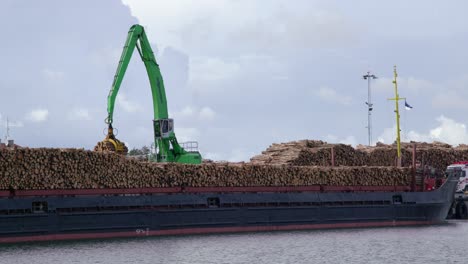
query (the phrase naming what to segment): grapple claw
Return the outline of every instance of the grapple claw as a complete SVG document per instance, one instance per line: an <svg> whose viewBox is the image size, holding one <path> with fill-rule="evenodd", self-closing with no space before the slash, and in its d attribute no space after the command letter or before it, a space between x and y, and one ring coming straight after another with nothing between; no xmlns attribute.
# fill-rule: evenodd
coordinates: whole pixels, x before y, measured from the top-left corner
<svg viewBox="0 0 468 264"><path fill-rule="evenodd" d="M104 140L100 142L99 141L95 147L94 146L94 151L103 152L114 152L118 154L125 155L128 153L128 149L123 142L119 141L115 136L113 132L113 128L111 124L110 125L109 123L108 132Z"/></svg>

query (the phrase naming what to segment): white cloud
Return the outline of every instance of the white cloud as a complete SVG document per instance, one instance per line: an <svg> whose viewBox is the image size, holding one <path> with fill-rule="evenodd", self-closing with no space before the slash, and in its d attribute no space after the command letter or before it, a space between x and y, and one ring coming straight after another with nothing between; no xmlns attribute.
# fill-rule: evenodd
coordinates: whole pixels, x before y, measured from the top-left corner
<svg viewBox="0 0 468 264"><path fill-rule="evenodd" d="M8 119L8 126L11 127L24 127L24 123L21 121L16 121L12 120L7 117L5 120L4 120L2 115L0 113L0 123L2 127L7 125L7 121L6 119Z"/></svg>
<svg viewBox="0 0 468 264"><path fill-rule="evenodd" d="M249 161L251 157L252 157L256 154L254 152L239 148L236 148L232 150L227 160L231 162Z"/></svg>
<svg viewBox="0 0 468 264"><path fill-rule="evenodd" d="M463 143L468 143L468 135L466 125L455 121L444 116L440 116L437 120L439 122L439 126L431 130L430 130L429 134L430 138L448 143L453 145Z"/></svg>
<svg viewBox="0 0 468 264"><path fill-rule="evenodd" d="M220 0L188 1L146 1L124 0L123 2L129 6L133 15L137 16L142 24L149 25L148 30L151 34L157 34L161 45L174 47L190 54L199 53L209 53L211 49L225 49L228 42L230 47L224 51L237 54L255 51L264 52L282 52L286 49L306 49L319 46L328 47L333 44L340 45L346 41L347 46L359 35L353 34L358 28L337 9L326 8L312 1L301 1L292 5L286 0L273 1L267 4L262 1L242 1ZM159 15L154 17L154 9L160 10Z"/></svg>
<svg viewBox="0 0 468 264"><path fill-rule="evenodd" d="M330 143L338 143L350 145L355 146L357 145L357 141L355 137L353 136L348 136L344 138L338 138L337 136L329 134L325 138L326 141Z"/></svg>
<svg viewBox="0 0 468 264"><path fill-rule="evenodd" d="M43 122L47 120L49 113L50 112L46 109L41 108L33 110L26 115L26 119L33 122Z"/></svg>
<svg viewBox="0 0 468 264"><path fill-rule="evenodd" d="M211 152L203 152L203 159L209 159L214 161L218 161L223 160L223 155L219 153Z"/></svg>
<svg viewBox="0 0 468 264"><path fill-rule="evenodd" d="M209 107L204 107L200 110L199 114L199 118L202 120L213 120L215 118L216 114L214 110Z"/></svg>
<svg viewBox="0 0 468 264"><path fill-rule="evenodd" d="M127 132L131 132L131 136L127 139L130 141L135 145L144 146L144 145L149 146L154 143L154 132L152 128L152 126L138 126Z"/></svg>
<svg viewBox="0 0 468 264"><path fill-rule="evenodd" d="M242 148L237 148L225 153L209 152L205 152L202 154L204 159L209 159L215 161L223 161L236 162L240 162L244 161L245 162L249 161L251 157L252 157L256 154L255 153Z"/></svg>
<svg viewBox="0 0 468 264"><path fill-rule="evenodd" d="M172 116L177 119L195 119L203 121L209 121L214 120L216 116L216 112L211 108L206 106L201 108L201 109L197 107L189 105L184 107L181 111L175 112Z"/></svg>
<svg viewBox="0 0 468 264"><path fill-rule="evenodd" d="M234 77L239 74L240 69L240 65L235 62L230 62L219 58L201 57L197 57L193 58L190 58L189 65L189 82L200 81L215 81L229 79Z"/></svg>
<svg viewBox="0 0 468 264"><path fill-rule="evenodd" d="M179 143L181 143L191 141L197 141L198 137L199 139L200 131L196 128L192 128L176 127L174 130L177 137Z"/></svg>
<svg viewBox="0 0 468 264"><path fill-rule="evenodd" d="M61 71L58 71L47 68L46 68L42 70L42 74L47 80L54 81L59 81L63 79L65 75L65 73Z"/></svg>
<svg viewBox="0 0 468 264"><path fill-rule="evenodd" d="M190 59L189 68L189 84L199 92L206 92L211 90L209 89L222 89L223 86L219 85L215 85L214 88L210 85L199 84L200 82L209 83L224 81L237 81L243 78L261 78L265 80L271 79L276 80L289 80L288 67L285 63L281 63L281 59L273 56L254 54L244 54L238 56L221 59L222 58L202 57L198 56Z"/></svg>
<svg viewBox="0 0 468 264"><path fill-rule="evenodd" d="M420 96L418 98L430 97L424 101L430 102L433 107L441 109L468 109L468 104L465 103L464 98L468 96L466 89L468 85L468 75L462 75L460 77L440 83L434 83L428 80L411 77L406 78L404 77L399 77L398 82L399 94L403 97L407 97L409 101L413 101L415 97L409 97L411 94ZM383 77L376 80L372 86L372 90L382 94L387 94L387 98L394 97L394 87L392 82L392 78Z"/></svg>
<svg viewBox="0 0 468 264"><path fill-rule="evenodd" d="M71 120L77 121L81 120L86 121L93 119L92 118L90 114L88 109L84 108L76 108L74 109L73 109L69 112L68 117Z"/></svg>
<svg viewBox="0 0 468 264"><path fill-rule="evenodd" d="M193 118L196 114L197 111L196 108L189 105L187 106L185 106L181 111L177 112L176 112L172 115L176 118Z"/></svg>
<svg viewBox="0 0 468 264"><path fill-rule="evenodd" d="M8 125L11 127L24 127L24 123L21 121L10 121L9 119Z"/></svg>
<svg viewBox="0 0 468 264"><path fill-rule="evenodd" d="M421 141L428 142L439 141L447 143L453 145L464 144L468 144L468 133L466 125L462 123L457 122L453 120L442 115L435 120L438 122L438 126L432 129L425 133L424 132L410 131L406 134L401 135L403 141ZM394 143L396 136L396 127L384 129L383 133L378 137L378 141L385 143Z"/></svg>
<svg viewBox="0 0 468 264"><path fill-rule="evenodd" d="M461 95L459 92L452 90L446 90L438 93L432 98L432 105L435 107L443 109L466 109L468 108L468 104L466 103L465 96Z"/></svg>
<svg viewBox="0 0 468 264"><path fill-rule="evenodd" d="M396 138L396 126L395 126L391 128L385 128L381 134L377 138L377 142L385 143L386 144L390 144L394 142Z"/></svg>
<svg viewBox="0 0 468 264"><path fill-rule="evenodd" d="M116 99L116 105L120 107L125 111L129 113L141 112L143 110L141 106L136 102L129 100L125 94L123 93L119 93Z"/></svg>
<svg viewBox="0 0 468 264"><path fill-rule="evenodd" d="M406 92L410 92L416 94L426 93L435 89L436 89L436 85L428 80L420 79L411 76L409 77L398 77L397 82L400 95L403 97ZM389 96L394 96L394 91L393 78L385 77L380 77L371 83L371 90L379 92L389 94Z"/></svg>
<svg viewBox="0 0 468 264"><path fill-rule="evenodd" d="M348 105L352 102L352 98L353 97L344 95L338 94L334 89L327 87L324 86L320 87L318 91L315 91L315 94L323 100L327 102L334 103L336 103L344 105Z"/></svg>

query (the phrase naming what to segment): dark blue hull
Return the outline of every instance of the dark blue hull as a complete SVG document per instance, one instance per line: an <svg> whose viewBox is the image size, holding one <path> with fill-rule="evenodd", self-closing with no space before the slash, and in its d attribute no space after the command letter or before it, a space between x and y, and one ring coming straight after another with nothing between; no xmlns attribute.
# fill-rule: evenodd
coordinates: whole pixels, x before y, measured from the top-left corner
<svg viewBox="0 0 468 264"><path fill-rule="evenodd" d="M443 223L446 217L453 200L456 180L451 177L439 189L429 192L325 192L221 193L176 193L168 194L77 196L10 197L0 199L0 242L14 242L71 239L185 234L227 232L286 230L376 226L418 225Z"/></svg>

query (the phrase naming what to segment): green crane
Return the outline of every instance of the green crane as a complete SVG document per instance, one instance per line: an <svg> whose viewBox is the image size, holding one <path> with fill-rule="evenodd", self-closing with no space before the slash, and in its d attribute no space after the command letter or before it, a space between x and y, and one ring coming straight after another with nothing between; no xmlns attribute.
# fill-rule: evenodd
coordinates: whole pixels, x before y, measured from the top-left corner
<svg viewBox="0 0 468 264"><path fill-rule="evenodd" d="M118 92L135 48L136 47L145 66L150 83L152 95L154 112L153 129L154 127L154 143L157 153L151 157L151 161L162 162L172 162L194 164L199 164L203 160L198 150L190 151L185 150L178 142L174 132L174 121L168 117L168 111L166 95L162 76L144 29L141 25L133 25L129 30L128 35L119 63L107 101L107 110L108 114L106 121L109 127L107 136L103 143L109 146L108 150L112 150L121 153L126 153L126 146L115 138L112 127L115 102ZM194 141L189 143L196 144Z"/></svg>

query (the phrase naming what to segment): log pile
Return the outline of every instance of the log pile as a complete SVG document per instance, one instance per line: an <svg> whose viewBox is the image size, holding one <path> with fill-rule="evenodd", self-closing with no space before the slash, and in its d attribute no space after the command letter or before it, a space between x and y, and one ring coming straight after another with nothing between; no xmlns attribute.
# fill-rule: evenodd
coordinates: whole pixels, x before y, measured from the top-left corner
<svg viewBox="0 0 468 264"><path fill-rule="evenodd" d="M96 188L133 188L156 187L204 187L227 186L289 186L332 185L340 186L347 185L410 185L411 169L407 168L379 167L328 167L306 166L276 165L260 165L245 163L212 163L199 165L163 164L140 161L112 153L87 151L78 149L48 149L44 148L32 149L6 149L0 150L0 189L6 190L17 189L73 189Z"/></svg>
<svg viewBox="0 0 468 264"><path fill-rule="evenodd" d="M115 147L111 142L107 141L103 140L105 141L98 142L94 148L94 151L103 152L114 152L116 151ZM123 144L122 143L123 150L121 153L125 155L126 154L128 153L128 147ZM119 140L118 142L120 143Z"/></svg>
<svg viewBox="0 0 468 264"><path fill-rule="evenodd" d="M331 156L333 147L336 166L396 166L396 144L388 145L380 143L373 147L363 146L352 147L344 144L331 144L322 141L306 140L297 141L279 144L273 144L259 155L251 159L251 164L267 164L305 166L331 166ZM455 162L463 160L468 160L468 145L460 145L456 147L443 143L438 142L430 143L411 142L409 143L402 143L402 166L407 167L412 165L412 151L413 145L416 145L416 160L418 164L431 166L439 170L444 170L449 165Z"/></svg>

